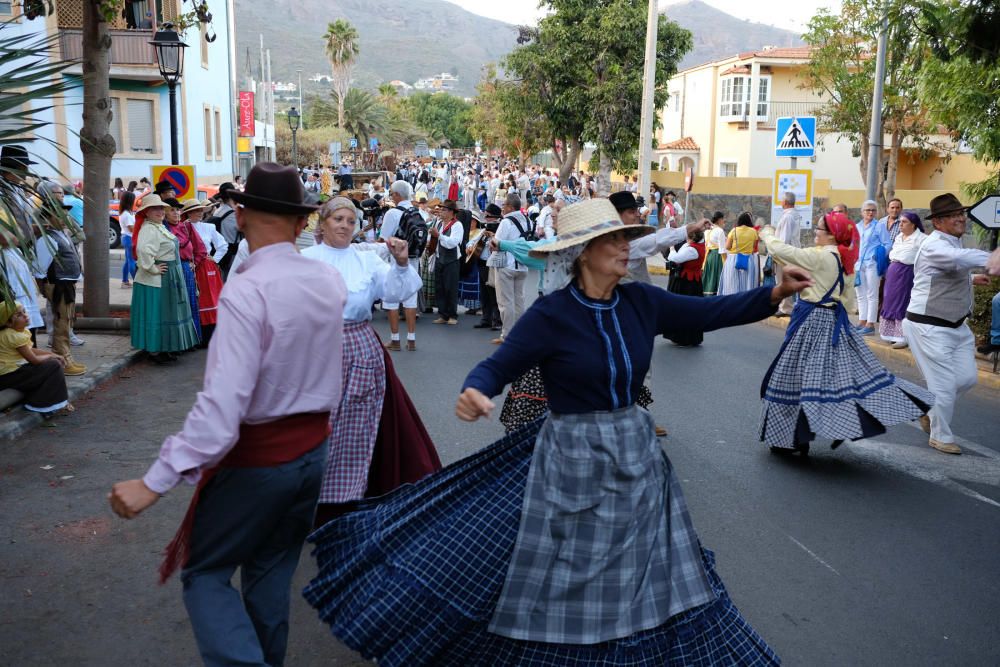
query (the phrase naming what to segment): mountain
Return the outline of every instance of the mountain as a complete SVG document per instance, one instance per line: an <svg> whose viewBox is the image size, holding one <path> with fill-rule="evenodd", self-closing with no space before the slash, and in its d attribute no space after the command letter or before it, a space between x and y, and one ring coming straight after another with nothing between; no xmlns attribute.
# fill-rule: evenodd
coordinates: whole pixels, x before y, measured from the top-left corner
<svg viewBox="0 0 1000 667"><path fill-rule="evenodd" d="M314 90L305 79L316 73L329 76L330 68L324 49L323 37L328 23L340 18L348 20L359 33L360 56L353 75L355 86L374 89L381 83L399 79L413 85L417 79L447 72L459 76L455 94L473 96L481 75L481 67L488 62L495 62L512 49L516 42L516 26L475 15L443 0L294 0L240 0L236 6L237 58L242 76L249 61L252 72L259 72L259 35L263 34L265 47L271 50L272 78L277 81L296 82L296 70L301 69L306 91Z"/></svg>
<svg viewBox="0 0 1000 667"><path fill-rule="evenodd" d="M693 33L694 47L683 59L679 66L681 70L748 51L760 49L764 46L800 46L804 44L799 35L794 32L771 26L737 18L697 0L667 5L663 10L667 17Z"/></svg>
<svg viewBox="0 0 1000 667"><path fill-rule="evenodd" d="M322 37L328 23L340 17L350 21L360 35L360 57L354 71L354 84L370 90L385 82L398 79L412 84L418 79L446 72L457 75L460 81L453 92L465 96L473 96L484 64L498 61L516 45L517 29L514 25L482 17L442 0L240 0L236 7L237 59L241 76L248 67L258 77L260 34L271 52L272 78L276 81L295 82L300 68L307 93L330 88L307 82L313 74L330 75ZM697 0L665 6L667 16L694 33L694 49L681 61L681 69L766 46L797 46L803 43L794 32L739 19Z"/></svg>

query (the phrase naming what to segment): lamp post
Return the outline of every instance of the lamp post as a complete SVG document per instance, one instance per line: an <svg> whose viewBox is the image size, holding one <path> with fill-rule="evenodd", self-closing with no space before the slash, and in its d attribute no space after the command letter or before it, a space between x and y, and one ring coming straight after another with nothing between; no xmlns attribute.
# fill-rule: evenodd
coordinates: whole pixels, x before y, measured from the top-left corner
<svg viewBox="0 0 1000 667"><path fill-rule="evenodd" d="M297 168L297 144L296 135L299 128L300 114L294 106L287 112L287 117L290 130L292 134L292 159L293 163Z"/></svg>
<svg viewBox="0 0 1000 667"><path fill-rule="evenodd" d="M150 43L154 48L160 73L168 85L169 93L169 106L171 153L171 164L178 164L178 135L176 111L176 87L183 73L184 50L187 46L180 38L173 25L165 22L160 30L155 33L153 39Z"/></svg>

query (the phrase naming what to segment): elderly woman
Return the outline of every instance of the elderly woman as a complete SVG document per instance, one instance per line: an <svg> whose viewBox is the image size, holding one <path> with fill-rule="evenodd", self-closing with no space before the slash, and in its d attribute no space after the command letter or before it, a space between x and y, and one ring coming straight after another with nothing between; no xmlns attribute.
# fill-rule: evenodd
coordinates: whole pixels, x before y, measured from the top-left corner
<svg viewBox="0 0 1000 667"><path fill-rule="evenodd" d="M744 212L739 215L736 226L729 233L726 244L727 258L723 266L719 288L719 295L729 295L757 288L760 282L756 245L759 238L757 231L754 229L752 216L748 212Z"/></svg>
<svg viewBox="0 0 1000 667"><path fill-rule="evenodd" d="M352 239L357 229L355 207L350 198L336 197L323 204L318 213L318 229L323 243L302 251L302 255L330 264L340 272L348 289L348 300L344 312L344 329L342 358L343 390L340 406L331 416L332 430L328 459L319 500L318 515L330 516L331 508L327 507L362 498L366 491L369 469L381 418L387 382L383 348L371 324L373 304L380 299L400 303L413 296L422 285L418 274L408 263L408 245L404 239L388 238L384 244L352 244ZM387 250L392 259L391 265L382 259L377 252ZM361 245L372 249L361 251Z"/></svg>
<svg viewBox="0 0 1000 667"><path fill-rule="evenodd" d="M892 343L892 348L901 349L908 346L901 326L906 314L914 279L914 266L919 249L927 237L919 216L913 211L903 211L898 222L900 226L899 234L893 244L888 256L890 264L886 272L880 316L879 334L882 339Z"/></svg>
<svg viewBox="0 0 1000 667"><path fill-rule="evenodd" d="M166 206L159 196L151 194L145 196L136 214L134 251L137 262L137 269L132 296L130 316L132 347L147 351L158 364L178 358L177 353L191 349L200 342L194 323L191 304L180 264L178 238L165 227Z"/></svg>
<svg viewBox="0 0 1000 667"><path fill-rule="evenodd" d="M165 223L169 231L178 239L178 254L188 296L193 322L200 342L203 339L200 318L199 295L194 266L205 258L207 252L199 236L190 223L185 220L182 215L183 206L176 198L168 198L162 201L167 205Z"/></svg>
<svg viewBox="0 0 1000 667"><path fill-rule="evenodd" d="M879 267L880 257L887 254L891 244L886 226L875 218L877 211L876 202L867 199L862 206L862 219L857 225L860 238L860 246L857 263L855 267L859 322L857 329L864 335L874 334L878 317L880 276Z"/></svg>
<svg viewBox="0 0 1000 667"><path fill-rule="evenodd" d="M811 272L813 284L803 291L794 308L784 341L762 384L763 405L759 438L776 453L789 453L796 450L808 455L810 442L818 436L832 439L834 449L845 440L871 437L884 433L887 426L918 419L927 413L934 396L922 388L892 375L878 362L858 331L851 329L847 313L854 299L854 283L851 277L858 257L860 238L854 223L844 214L828 213L815 226L816 247L803 249L794 247L775 238L773 229L767 225L762 232L762 238L769 253L784 264L801 267Z"/></svg>
<svg viewBox="0 0 1000 667"><path fill-rule="evenodd" d="M220 260L229 246L213 225L201 222L206 206L197 199L190 199L183 203L181 226L186 228L192 252L192 260L197 291L197 300L198 310L194 317L201 327L202 346L207 347L213 334L217 318L219 296L224 285L221 271L209 250L210 246L205 241L206 235ZM184 248L182 243L182 259L184 256Z"/></svg>
<svg viewBox="0 0 1000 667"><path fill-rule="evenodd" d="M655 435L653 418L634 402L651 360L655 336L689 329L703 331L760 320L773 313L779 300L808 285L801 270L788 271L781 285L731 297L694 298L675 295L644 282L619 283L628 274L629 240L655 231L647 225L624 225L610 201L595 199L566 207L559 218L560 240L532 251L553 256L546 266L564 265L563 287L534 302L495 353L471 372L456 406L457 415L466 422L489 416L495 407L489 398L534 365L540 366L552 412L467 459L327 526L312 536L321 572L304 593L338 637L381 665L480 664L483 655L503 665L549 665L778 664L778 658L736 610L715 570L713 553L702 549L688 514L679 482Z"/></svg>

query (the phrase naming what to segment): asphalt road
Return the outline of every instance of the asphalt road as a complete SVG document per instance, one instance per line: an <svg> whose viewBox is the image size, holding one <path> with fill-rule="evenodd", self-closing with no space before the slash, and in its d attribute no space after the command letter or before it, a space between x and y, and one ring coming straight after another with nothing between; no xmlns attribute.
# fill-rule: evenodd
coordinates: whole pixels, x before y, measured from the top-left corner
<svg viewBox="0 0 1000 667"><path fill-rule="evenodd" d="M703 348L681 350L660 339L654 351L654 414L671 432L664 445L677 470L703 543L717 553L719 571L744 615L790 665L994 665L1000 663L997 619L1000 615L1000 396L977 389L959 403L954 427L967 447L963 457L949 457L929 449L923 432L904 424L875 440L848 444L833 452L819 442L808 459L774 457L756 439L759 382L779 344L782 332L763 325L707 334ZM199 663L176 579L161 588L155 580L159 557L186 509L190 488L177 489L135 521L120 521L109 512L104 495L115 480L142 475L165 436L179 428L200 384L205 353L195 351L170 368L139 365L77 406L77 413L5 445L0 480L0 645L5 665L186 665ZM500 437L503 428L495 421L467 425L453 417L453 405L464 374L491 350L490 333L471 329L474 318L462 318L458 327L433 326L424 317L418 326L418 353L395 353L396 366L447 464ZM302 599L294 596L288 665L353 665L364 661L331 638ZM315 569L305 551L294 587L301 588ZM380 334L388 331L383 313L375 321ZM918 380L911 369L899 368L900 375Z"/></svg>

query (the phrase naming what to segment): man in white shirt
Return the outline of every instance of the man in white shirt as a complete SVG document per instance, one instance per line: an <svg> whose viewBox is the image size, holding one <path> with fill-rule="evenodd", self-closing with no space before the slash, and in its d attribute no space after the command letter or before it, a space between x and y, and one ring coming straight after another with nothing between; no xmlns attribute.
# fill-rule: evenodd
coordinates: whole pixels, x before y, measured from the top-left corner
<svg viewBox="0 0 1000 667"><path fill-rule="evenodd" d="M528 199L528 195L530 188L530 179L526 172L521 172L517 178L516 181L518 192L522 206L527 204Z"/></svg>
<svg viewBox="0 0 1000 667"><path fill-rule="evenodd" d="M408 181L398 180L392 183L389 190L389 196L395 207L385 212L379 234L378 241L383 243L389 238L396 236L404 211L414 207L411 202L412 194L412 189ZM416 341L415 334L418 300L417 293L413 295L402 303L407 327L407 351L416 351ZM386 311L390 326L390 342L385 346L391 351L401 351L399 327L399 303L383 302L382 307ZM410 257L410 264L416 269L419 258Z"/></svg>
<svg viewBox="0 0 1000 667"><path fill-rule="evenodd" d="M551 194L546 194L542 197L542 201L539 203L542 207L536 220L536 235L539 239L546 238L550 238L554 235L551 218L555 197Z"/></svg>
<svg viewBox="0 0 1000 667"><path fill-rule="evenodd" d="M464 249L462 243L464 232L463 224L456 217L458 206L454 200L447 199L438 206L439 223L430 228L429 235L438 242L435 254L435 293L439 316L433 323L454 325L458 324L457 313L461 261L464 257Z"/></svg>
<svg viewBox="0 0 1000 667"><path fill-rule="evenodd" d="M792 192L784 192L782 206L783 211L775 230L775 236L781 241L795 247L801 247L801 216L795 208L796 195ZM794 307L795 295L783 299L779 304L777 316L790 316ZM780 263L774 262L775 279L779 284L782 279L783 268Z"/></svg>
<svg viewBox="0 0 1000 667"><path fill-rule="evenodd" d="M495 344L501 344L525 310L525 288L528 268L515 261L513 254L505 253L505 263L496 269L496 288L498 305L502 324L501 335L492 341ZM515 240L526 236L532 224L521 212L521 200L517 194L508 194L502 208L502 218L495 237L498 240Z"/></svg>

